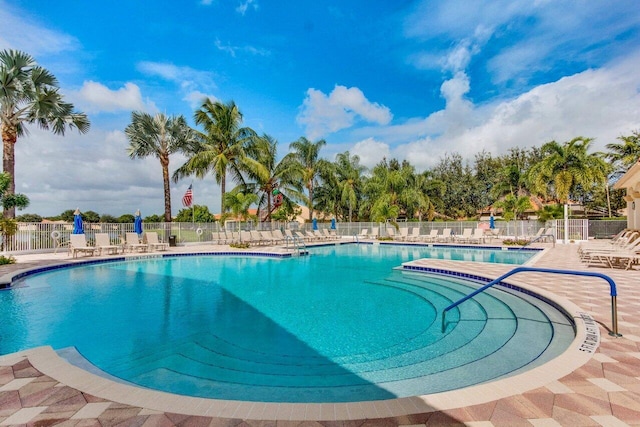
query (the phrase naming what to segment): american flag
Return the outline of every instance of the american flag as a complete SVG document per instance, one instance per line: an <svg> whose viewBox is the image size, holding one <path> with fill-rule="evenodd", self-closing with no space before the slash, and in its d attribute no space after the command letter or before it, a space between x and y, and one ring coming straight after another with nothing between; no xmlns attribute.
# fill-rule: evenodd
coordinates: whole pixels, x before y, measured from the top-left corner
<svg viewBox="0 0 640 427"><path fill-rule="evenodd" d="M182 203L184 207L191 207L193 196L192 188L192 184L191 184L186 191L182 199Z"/></svg>

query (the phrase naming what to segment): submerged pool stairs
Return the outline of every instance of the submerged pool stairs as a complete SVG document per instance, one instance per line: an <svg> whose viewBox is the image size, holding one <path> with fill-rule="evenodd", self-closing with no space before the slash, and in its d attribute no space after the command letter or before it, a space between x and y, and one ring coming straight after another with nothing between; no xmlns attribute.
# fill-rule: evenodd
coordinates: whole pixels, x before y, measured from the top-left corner
<svg viewBox="0 0 640 427"><path fill-rule="evenodd" d="M564 350L575 334L572 322L564 315L534 297L507 290L497 299L497 291L479 294L461 309L450 312L452 322L443 335L438 312L425 323L424 330L416 336L407 336L405 341L360 354L322 355L292 337L281 336L271 352L252 348L250 343L236 343L217 335L214 330L207 334L186 337L179 343L169 343L151 355L129 354L104 369L114 375L150 387L177 383L179 390L197 396L218 396L222 398L263 401L312 402L337 402L384 399L445 391L493 380L523 371L552 359ZM385 280L371 285L393 287L412 294L438 306L447 305L476 289L463 281L450 278L448 287L435 290L422 274L395 272ZM521 313L514 318L513 311Z"/></svg>

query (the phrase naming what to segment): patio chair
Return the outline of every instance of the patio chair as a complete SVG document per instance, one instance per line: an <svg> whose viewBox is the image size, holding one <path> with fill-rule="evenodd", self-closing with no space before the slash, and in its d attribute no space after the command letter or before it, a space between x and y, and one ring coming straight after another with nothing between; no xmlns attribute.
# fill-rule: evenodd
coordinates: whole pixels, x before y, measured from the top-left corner
<svg viewBox="0 0 640 427"><path fill-rule="evenodd" d="M377 240L379 235L379 227L376 227L371 230L371 235L370 235L372 239Z"/></svg>
<svg viewBox="0 0 640 427"><path fill-rule="evenodd" d="M368 229L365 228L364 230L363 228L357 236L358 239L367 239L368 237Z"/></svg>
<svg viewBox="0 0 640 427"><path fill-rule="evenodd" d="M474 243L478 244L486 242L485 241L485 230L481 228L477 228L473 230L473 234L469 237L468 242L470 243Z"/></svg>
<svg viewBox="0 0 640 427"><path fill-rule="evenodd" d="M462 234L453 236L453 241L459 243L467 243L472 236L473 230L470 228L464 228Z"/></svg>
<svg viewBox="0 0 640 427"><path fill-rule="evenodd" d="M272 236L274 240L275 244L283 244L285 241L285 236L280 229L276 229L271 231Z"/></svg>
<svg viewBox="0 0 640 427"><path fill-rule="evenodd" d="M445 228L442 230L442 234L437 235L436 240L436 242L444 242L442 243L450 242L452 237L451 236L451 229L449 228Z"/></svg>
<svg viewBox="0 0 640 427"><path fill-rule="evenodd" d="M409 235L409 228L407 227L401 227L399 230L399 234L400 235L396 236L396 240L399 240L406 241Z"/></svg>
<svg viewBox="0 0 640 427"><path fill-rule="evenodd" d="M84 254L94 255L98 250L96 247L88 246L85 234L71 234L70 237L69 247L70 255L75 258L76 258L79 253Z"/></svg>
<svg viewBox="0 0 640 427"><path fill-rule="evenodd" d="M149 247L146 243L141 243L137 233L127 232L125 235L125 249L131 252L137 251L142 252L147 252Z"/></svg>
<svg viewBox="0 0 640 427"><path fill-rule="evenodd" d="M336 240L337 238L337 236L336 235L331 233L328 229L327 230L326 228L322 230L323 234L324 235L326 240Z"/></svg>
<svg viewBox="0 0 640 427"><path fill-rule="evenodd" d="M95 233L95 245L100 255L102 255L104 251L108 254L118 254L119 251L124 251L123 245L116 245L112 244L108 233Z"/></svg>
<svg viewBox="0 0 640 427"><path fill-rule="evenodd" d="M149 250L159 249L160 251L169 249L169 243L161 242L159 239L157 232L145 232L146 243L147 243Z"/></svg>
<svg viewBox="0 0 640 427"><path fill-rule="evenodd" d="M413 227L410 234L407 236L406 240L409 241L418 241L420 238L420 227Z"/></svg>
<svg viewBox="0 0 640 427"><path fill-rule="evenodd" d="M420 236L420 240L431 243L436 241L436 240L438 236L438 229L432 229L429 234Z"/></svg>
<svg viewBox="0 0 640 427"><path fill-rule="evenodd" d="M392 227L387 227L386 232L388 237L395 239L396 237L395 229L392 225Z"/></svg>
<svg viewBox="0 0 640 427"><path fill-rule="evenodd" d="M266 245L271 245L275 244L275 240L271 231L269 230L263 230L259 232L262 242Z"/></svg>

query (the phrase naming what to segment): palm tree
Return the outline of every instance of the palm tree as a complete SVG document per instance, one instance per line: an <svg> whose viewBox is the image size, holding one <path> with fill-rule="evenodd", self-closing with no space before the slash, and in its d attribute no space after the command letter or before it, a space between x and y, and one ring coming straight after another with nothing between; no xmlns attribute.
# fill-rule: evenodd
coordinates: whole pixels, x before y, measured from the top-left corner
<svg viewBox="0 0 640 427"><path fill-rule="evenodd" d="M621 136L616 138L622 142L618 143L611 143L606 145L606 148L610 151L605 156L621 169L627 169L637 162L640 158L640 130L632 131L632 135L628 136Z"/></svg>
<svg viewBox="0 0 640 427"><path fill-rule="evenodd" d="M153 156L159 159L162 170L164 193L164 216L165 222L171 222L172 217L169 169L169 159L171 154L178 152L187 152L194 143L194 131L188 126L184 116L167 116L161 113L152 116L147 113L134 111L131 116L131 122L125 129L125 133L130 143L127 152L132 159Z"/></svg>
<svg viewBox="0 0 640 427"><path fill-rule="evenodd" d="M549 192L553 192L556 200L561 203L566 203L571 193L580 185L584 189L590 189L599 184L606 184L607 164L596 154L589 154L588 151L592 138L576 137L570 141L560 144L555 141L548 142L542 146L543 160L530 168L528 176L533 190L546 197Z"/></svg>
<svg viewBox="0 0 640 427"><path fill-rule="evenodd" d="M322 168L327 167L329 162L323 159L319 159L319 152L322 147L326 145L326 141L322 139L315 142L309 141L306 137L301 137L296 141L292 142L290 146L296 159L303 168L303 174L302 181L307 190L308 194L309 222L313 219L314 203L314 190L318 183L318 177Z"/></svg>
<svg viewBox="0 0 640 427"><path fill-rule="evenodd" d="M246 221L254 217L248 213L250 206L258 201L258 196L253 193L244 193L238 187L229 193L225 193L224 200L226 206L228 206L235 219L239 219ZM223 214L221 220L223 223L230 214ZM240 222L238 222L238 232L240 229Z"/></svg>
<svg viewBox="0 0 640 427"><path fill-rule="evenodd" d="M204 132L198 132L196 136L199 142L196 148L190 153L191 157L179 168L175 171L173 177L174 181L186 176L195 175L199 178L205 177L209 172L213 173L216 181L221 187L221 214L226 212L225 204L226 182L227 174L231 173L233 180L239 183L244 182L242 172L246 167L246 162L253 162L245 155L245 150L252 142L256 135L254 131L247 127L240 127L242 120L242 115L235 103L231 101L226 104L207 98L195 113L194 118L196 124L204 127Z"/></svg>
<svg viewBox="0 0 640 427"><path fill-rule="evenodd" d="M76 128L82 133L87 133L91 125L86 114L75 112L72 104L64 102L62 96L59 91L57 79L46 69L36 64L35 60L29 55L23 52L12 50L3 50L0 54L0 126L3 144L3 171L9 175L10 181L7 191L8 196L15 194L15 144L18 138L27 134L26 124L35 124L42 129L51 130L54 134L63 135L67 128ZM6 218L15 218L15 206L3 211Z"/></svg>
<svg viewBox="0 0 640 427"><path fill-rule="evenodd" d="M277 148L278 142L266 134L255 139L253 144L246 150L247 157L254 160L253 164L245 161L246 174L249 181L242 186L246 192L253 192L259 196L258 205L259 212L264 209L266 213L264 220L270 221L274 205L271 200L275 189L288 201L303 199L301 180L302 176L302 170L301 166L290 153L278 162L277 157ZM262 215L257 215L262 219Z"/></svg>
<svg viewBox="0 0 640 427"><path fill-rule="evenodd" d="M348 218L349 222L353 221L352 214L355 208L357 212L358 199L362 189L362 176L367 168L359 164L360 158L356 155L351 156L348 150L346 152L337 154L336 159L334 163L338 189L340 194L339 200L341 207L348 207Z"/></svg>

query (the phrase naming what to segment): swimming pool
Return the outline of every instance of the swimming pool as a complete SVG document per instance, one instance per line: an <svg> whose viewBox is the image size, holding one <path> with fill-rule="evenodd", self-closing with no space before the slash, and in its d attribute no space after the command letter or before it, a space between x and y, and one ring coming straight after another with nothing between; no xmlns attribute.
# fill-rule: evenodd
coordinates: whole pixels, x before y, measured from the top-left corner
<svg viewBox="0 0 640 427"><path fill-rule="evenodd" d="M3 354L47 343L57 349L73 346L93 363L108 373L140 385L181 394L229 399L285 402L336 402L383 399L449 390L517 373L547 361L563 351L574 336L572 324L562 313L528 296L516 293L492 291L462 305L451 317L452 326L442 335L438 315L442 306L475 288L475 284L457 279L391 271L395 267L434 248L373 245L346 245L313 249L310 257L283 259L202 256L116 262L65 269L27 277L20 288L0 293L2 312L7 314L0 328L0 349Z"/></svg>

